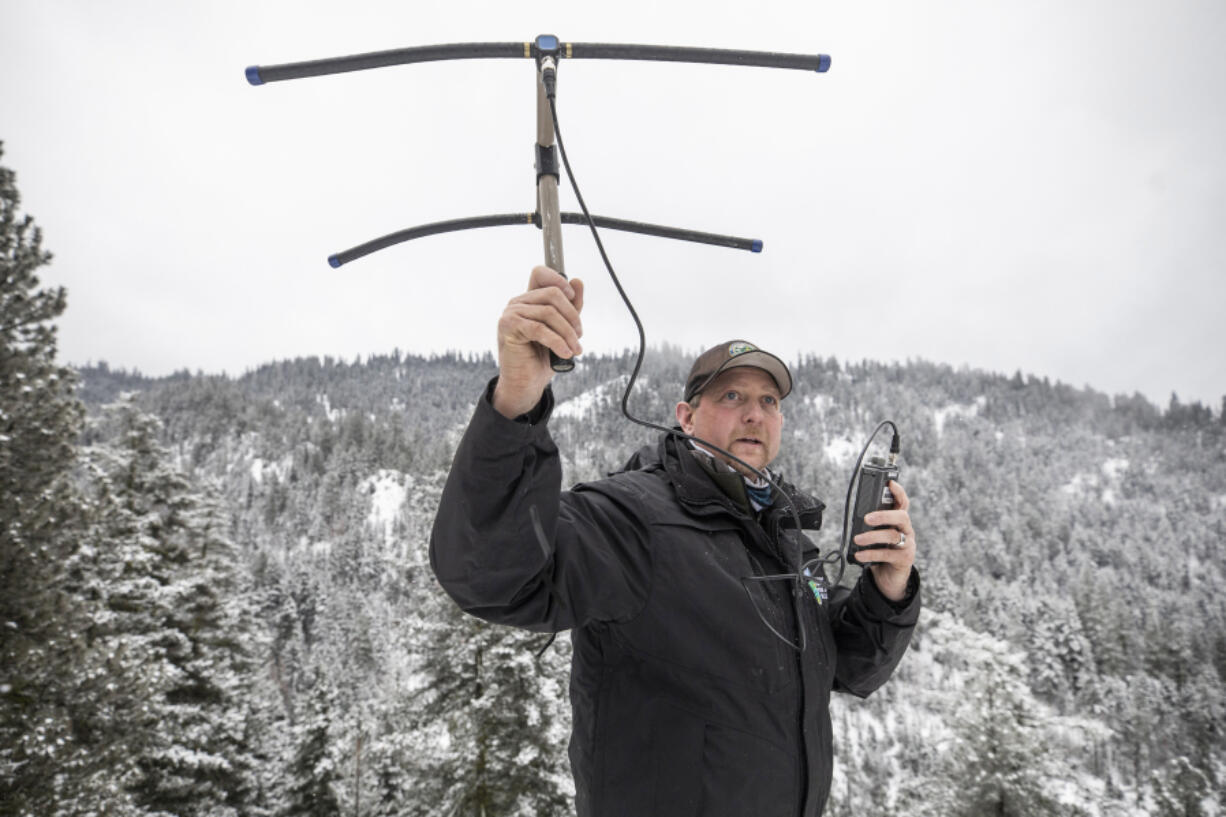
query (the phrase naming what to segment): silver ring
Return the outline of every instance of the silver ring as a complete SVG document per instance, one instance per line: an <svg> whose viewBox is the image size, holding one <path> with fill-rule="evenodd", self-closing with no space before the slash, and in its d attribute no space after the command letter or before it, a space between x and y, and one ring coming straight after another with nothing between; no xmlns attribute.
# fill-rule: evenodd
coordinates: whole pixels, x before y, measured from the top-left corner
<svg viewBox="0 0 1226 817"><path fill-rule="evenodd" d="M902 548L906 545L907 537L905 533L900 531L900 539L893 547L896 549Z"/></svg>

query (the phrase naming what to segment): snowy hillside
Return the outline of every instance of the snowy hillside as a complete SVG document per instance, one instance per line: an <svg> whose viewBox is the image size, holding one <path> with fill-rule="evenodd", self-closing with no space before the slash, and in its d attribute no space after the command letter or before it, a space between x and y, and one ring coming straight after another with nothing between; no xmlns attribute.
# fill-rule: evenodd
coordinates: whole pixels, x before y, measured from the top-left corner
<svg viewBox="0 0 1226 817"><path fill-rule="evenodd" d="M829 815L1105 815L1221 813L1226 752L1226 613L1222 562L1216 556L1226 499L1226 435L1218 418L1174 405L1164 413L1137 398L1113 398L1042 381L923 365L883 366L812 359L795 363L796 392L785 403L784 473L824 497L830 507L818 545L834 547L851 463L876 421L891 417L903 432L903 481L913 499L927 606L915 644L890 684L866 701L837 696L833 711L838 755ZM390 356L359 363L305 360L273 365L238 379L195 378L140 382L135 403L162 420L163 440L196 482L219 490L261 624L259 654L265 670L250 683L270 741L262 751L270 804L292 797L287 783L320 775L327 790L361 801L364 814L427 814L485 791L502 813L563 814L569 810L565 636L535 660L545 637L493 628L462 616L433 583L424 549L452 450L492 370L492 361ZM655 436L619 416L628 359L592 359L555 383L557 406L551 425L569 480L598 478ZM669 425L685 361L661 354L649 366L630 403L637 414ZM110 372L86 372L86 389L105 394ZM311 746L328 773L292 765ZM473 776L477 756L486 757L486 776ZM497 765L487 750L502 745Z"/></svg>

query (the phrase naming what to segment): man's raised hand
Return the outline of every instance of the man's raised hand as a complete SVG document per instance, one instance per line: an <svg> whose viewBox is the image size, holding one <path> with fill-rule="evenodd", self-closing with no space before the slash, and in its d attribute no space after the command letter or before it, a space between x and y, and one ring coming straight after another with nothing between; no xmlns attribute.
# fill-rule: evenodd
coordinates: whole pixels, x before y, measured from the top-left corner
<svg viewBox="0 0 1226 817"><path fill-rule="evenodd" d="M493 407L506 417L513 418L531 410L540 399L553 374L549 358L550 349L561 358L571 358L581 353L580 337L582 333L580 314L583 303L583 282L578 279L568 279L548 267L538 266L532 270L527 291L511 299L499 319L498 332L499 379L493 395Z"/></svg>

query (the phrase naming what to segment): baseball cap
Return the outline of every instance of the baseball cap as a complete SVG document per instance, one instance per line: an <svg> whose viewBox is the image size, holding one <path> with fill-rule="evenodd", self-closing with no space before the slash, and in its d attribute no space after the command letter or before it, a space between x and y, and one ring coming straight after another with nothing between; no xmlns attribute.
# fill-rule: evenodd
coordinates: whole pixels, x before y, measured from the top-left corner
<svg viewBox="0 0 1226 817"><path fill-rule="evenodd" d="M785 364L777 357L744 340L732 340L717 345L702 353L694 362L686 382L684 401L688 402L722 372L736 367L752 367L762 369L773 378L780 391L781 400L790 393L792 386L791 374Z"/></svg>

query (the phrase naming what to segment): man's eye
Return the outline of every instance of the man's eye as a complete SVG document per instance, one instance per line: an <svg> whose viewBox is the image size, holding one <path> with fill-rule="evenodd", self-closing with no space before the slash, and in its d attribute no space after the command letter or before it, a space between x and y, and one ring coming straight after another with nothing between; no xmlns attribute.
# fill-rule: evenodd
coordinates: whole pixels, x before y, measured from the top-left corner
<svg viewBox="0 0 1226 817"><path fill-rule="evenodd" d="M740 399L740 393L734 390L729 390L724 394L724 399L731 402L734 402Z"/></svg>

